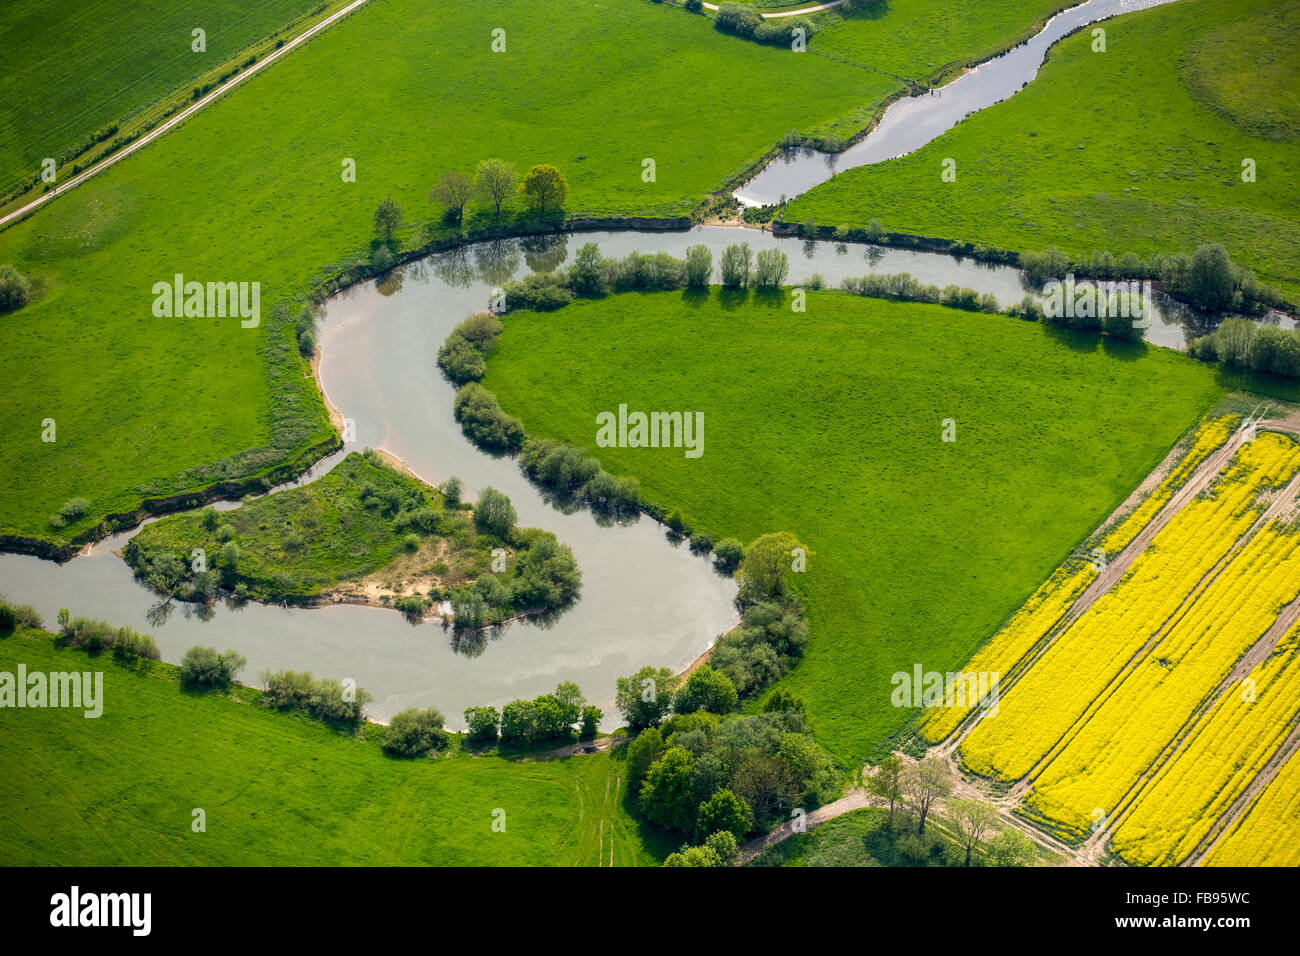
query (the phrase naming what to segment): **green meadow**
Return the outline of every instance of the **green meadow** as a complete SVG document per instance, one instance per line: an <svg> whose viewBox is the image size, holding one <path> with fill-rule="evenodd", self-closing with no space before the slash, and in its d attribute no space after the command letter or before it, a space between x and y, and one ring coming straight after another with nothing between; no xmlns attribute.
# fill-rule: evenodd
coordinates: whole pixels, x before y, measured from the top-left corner
<svg viewBox="0 0 1300 956"><path fill-rule="evenodd" d="M972 116L910 156L843 172L790 204L786 220L824 225L864 225L874 218L891 232L949 238L1020 251L1038 251L1054 245L1075 256L1098 250L1121 254L1190 253L1201 243L1221 242L1235 261L1250 268L1293 300L1300 298L1300 155L1296 142L1300 113L1300 6L1281 0L1188 0L1106 21L1106 52L1093 52L1091 31L1084 30L1055 45L1037 79L1006 101ZM940 179L944 159L956 161L955 182ZM1242 181L1245 159L1254 160L1256 182Z"/></svg>
<svg viewBox="0 0 1300 956"><path fill-rule="evenodd" d="M578 302L552 313L510 313L483 383L533 436L561 438L591 450L611 473L637 476L644 499L681 513L691 528L747 541L767 532L790 531L811 549L806 573L794 577L806 600L812 636L805 656L780 685L805 699L819 741L848 767L878 751L912 716L890 705L891 675L920 663L926 670L953 671L1126 496L1222 392L1210 368L1169 350L1066 334L1006 316L822 292L808 294L806 314L792 313L788 293L765 299L714 289L708 294L628 294ZM688 460L681 449L597 448L595 416L624 402L630 410L704 412L704 455ZM941 441L944 419L954 419L956 441Z"/></svg>
<svg viewBox="0 0 1300 956"><path fill-rule="evenodd" d="M989 3L978 0L952 0L943 4L930 0L878 0L849 11L839 8L820 15L824 25L808 46L811 53L846 60L869 69L922 83L951 73L953 67L984 60L1035 35L1052 15L1073 4L1070 0L1016 0L1004 3Z"/></svg>
<svg viewBox="0 0 1300 956"><path fill-rule="evenodd" d="M238 686L229 694L183 692L174 666L152 662L136 669L62 648L41 631L21 631L0 637L0 670L14 673L21 662L31 671L104 671L103 716L88 720L79 709L7 709L0 751L0 865L156 866L209 865L653 865L674 847L661 846L625 813L623 759L610 753L526 763L458 753L436 759L400 760L384 756L376 728L359 737L344 735L307 719L274 712L257 704L258 691ZM206 832L193 831L194 809L205 811ZM494 819L504 818L504 831L493 830Z"/></svg>
<svg viewBox="0 0 1300 956"><path fill-rule="evenodd" d="M127 10L115 0L9 0L0 7L0 48L8 51L0 81L0 190L35 173L44 157L58 158L100 130L131 117L199 77L319 4L318 0L267 0L238 4L208 0L135 0ZM193 51L194 29L204 29L205 51Z"/></svg>
<svg viewBox="0 0 1300 956"><path fill-rule="evenodd" d="M589 215L684 214L769 150L791 129L814 131L855 116L861 123L900 82L838 59L802 55L720 35L707 20L649 0L571 0L563 9L526 0L389 1L368 4L158 141L0 234L0 263L13 262L41 291L26 307L0 317L9 440L0 449L0 532L64 542L92 528L104 514L131 511L145 498L192 492L218 480L258 475L313 448L331 433L326 415L283 326L267 317L276 302L303 295L368 256L375 207L389 195L401 204L410 227L398 232L407 245L424 240L423 225L437 216L426 195L439 174L450 166L470 172L480 159L498 155L522 167L553 162L569 180L568 213ZM191 280L260 282L263 318L255 329L228 318L155 319L150 289L179 273ZM48 518L74 497L91 503L85 517L56 529ZM920 50L923 28L901 19L896 30ZM506 52L493 53L489 22L506 30ZM47 418L55 421L57 441L41 441ZM356 163L356 182L343 181L343 162ZM643 180L644 159L655 160L654 182Z"/></svg>

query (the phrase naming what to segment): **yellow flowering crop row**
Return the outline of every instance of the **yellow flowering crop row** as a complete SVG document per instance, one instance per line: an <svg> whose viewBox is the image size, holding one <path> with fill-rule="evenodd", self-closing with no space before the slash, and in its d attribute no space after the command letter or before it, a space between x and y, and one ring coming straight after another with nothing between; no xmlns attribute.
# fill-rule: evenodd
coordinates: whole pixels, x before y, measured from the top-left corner
<svg viewBox="0 0 1300 956"><path fill-rule="evenodd" d="M1270 629L1280 608L1300 594L1300 535L1280 533L1275 524L1261 530L1227 565L1184 614L1102 700L1050 764L1039 773L1027 802L1041 816L1057 821L1066 832L1085 833L1097 815L1110 816L1202 704L1230 674L1237 661Z"/></svg>
<svg viewBox="0 0 1300 956"><path fill-rule="evenodd" d="M1300 756L1298 751L1291 755L1273 780L1256 797L1235 828L1217 844L1205 863L1212 866L1300 866Z"/></svg>
<svg viewBox="0 0 1300 956"><path fill-rule="evenodd" d="M1207 716L1199 722L1179 751L1164 765L1131 806L1113 836L1112 847L1129 862L1139 865L1175 865L1184 861L1272 757L1300 718L1300 626L1292 630L1269 658L1251 670L1247 683L1233 686L1221 696Z"/></svg>
<svg viewBox="0 0 1300 956"><path fill-rule="evenodd" d="M1097 574L1091 563L1084 563L1075 569L1059 568L1016 613L1008 624L973 657L964 669L968 673L996 673L1004 680L1012 669L1042 638ZM944 706L927 708L920 729L921 736L933 743L946 739L966 716L977 702L971 702L971 706Z"/></svg>
<svg viewBox="0 0 1300 956"><path fill-rule="evenodd" d="M1097 574L1092 563L1075 563L1061 566L1025 603L1002 629L972 657L965 669L968 673L997 673L1003 680L1049 631ZM1238 416L1222 416L1201 422L1184 455L1156 489L1132 512L1123 518L1103 541L1102 548L1107 555L1117 554L1133 540L1203 461L1231 436L1238 420ZM972 706L952 707L929 708L921 722L920 735L931 743L937 743L950 735L970 712Z"/></svg>
<svg viewBox="0 0 1300 956"><path fill-rule="evenodd" d="M1101 546L1107 555L1119 554L1153 518L1210 454L1224 444L1232 434L1238 421L1238 416L1231 415L1205 420L1200 424L1185 454L1155 490L1106 537Z"/></svg>
<svg viewBox="0 0 1300 956"><path fill-rule="evenodd" d="M1259 515L1255 498L1263 485L1276 485L1290 479L1300 465L1300 456L1294 441L1268 432L1242 448L1229 468L1213 485L1211 494L1190 503L1163 528L1117 586L1099 599L1055 641L1000 701L997 716L982 721L964 741L960 750L965 764L977 773L1008 781L1021 778L1056 745L1145 643L1156 634L1204 575L1224 556Z"/></svg>

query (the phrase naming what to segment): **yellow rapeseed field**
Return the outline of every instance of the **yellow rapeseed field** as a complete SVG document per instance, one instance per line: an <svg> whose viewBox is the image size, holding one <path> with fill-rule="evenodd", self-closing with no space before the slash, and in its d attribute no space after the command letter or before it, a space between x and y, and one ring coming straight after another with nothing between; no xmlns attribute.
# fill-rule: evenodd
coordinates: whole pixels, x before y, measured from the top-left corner
<svg viewBox="0 0 1300 956"><path fill-rule="evenodd" d="M1112 847L1127 861L1140 865L1176 865L1184 861L1272 757L1300 718L1300 625L1292 630L1269 658L1252 669L1246 682L1232 685L1137 797L1112 836Z"/></svg>
<svg viewBox="0 0 1300 956"><path fill-rule="evenodd" d="M961 754L966 766L978 773L1006 781L1020 779L1057 746L1142 647L1161 630L1186 597L1259 517L1260 507L1255 498L1263 488L1284 484L1300 469L1300 452L1292 439L1268 432L1241 448L1234 459L1207 494L1186 506L1155 538L1116 588L1099 598L1090 609L1063 632L1001 699L997 717L982 721L962 743Z"/></svg>
<svg viewBox="0 0 1300 956"><path fill-rule="evenodd" d="M1300 758L1294 752L1272 781L1255 799L1235 828L1216 845L1204 864L1214 866L1300 866Z"/></svg>
<svg viewBox="0 0 1300 956"><path fill-rule="evenodd" d="M1131 670L1102 696L1085 720L1072 727L1069 741L1038 774L1026 803L1037 815L1056 821L1064 831L1083 836L1096 817L1112 818L1126 796L1184 729L1204 701L1229 677L1237 661L1271 628L1281 607L1300 595L1300 535L1272 524L1255 535Z"/></svg>
<svg viewBox="0 0 1300 956"><path fill-rule="evenodd" d="M998 674L1003 681L1051 629L1097 574L1091 562L1076 560L1057 569L1032 595L1005 626L975 654L965 668L966 672ZM1116 555L1133 540L1209 455L1228 440L1240 419L1236 414L1204 419L1194 430L1178 463L1142 503L1122 519L1104 538L1101 547L1107 555ZM945 706L929 708L922 719L919 734L929 742L936 743L948 737L969 714L973 705L955 707Z"/></svg>
<svg viewBox="0 0 1300 956"><path fill-rule="evenodd" d="M1209 455L1225 443L1235 430L1241 416L1229 415L1206 419L1198 425L1185 453L1177 464L1150 495L1105 537L1100 547L1109 555L1119 554L1155 516Z"/></svg>

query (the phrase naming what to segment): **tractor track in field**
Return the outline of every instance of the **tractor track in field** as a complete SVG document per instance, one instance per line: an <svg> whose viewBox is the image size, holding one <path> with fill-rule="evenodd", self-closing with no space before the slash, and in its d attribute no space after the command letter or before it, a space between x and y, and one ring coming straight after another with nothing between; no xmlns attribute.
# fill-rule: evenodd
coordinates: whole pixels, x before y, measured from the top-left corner
<svg viewBox="0 0 1300 956"><path fill-rule="evenodd" d="M1254 777L1244 790L1215 823L1207 834L1179 866L1199 866L1210 855L1221 840L1231 832L1253 804L1256 796L1269 785L1289 759L1300 759L1294 754L1300 747L1300 726L1296 726L1269 760Z"/></svg>

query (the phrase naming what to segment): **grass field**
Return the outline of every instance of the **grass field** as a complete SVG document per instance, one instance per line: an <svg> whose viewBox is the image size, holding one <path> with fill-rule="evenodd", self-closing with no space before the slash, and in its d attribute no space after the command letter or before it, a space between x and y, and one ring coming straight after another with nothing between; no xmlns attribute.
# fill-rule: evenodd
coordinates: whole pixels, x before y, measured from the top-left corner
<svg viewBox="0 0 1300 956"><path fill-rule="evenodd" d="M787 302L740 301L715 289L705 298L680 293L634 294L577 303L552 314L512 313L483 382L534 436L561 438L590 449L611 472L637 476L645 499L681 511L688 524L719 539L790 530L811 549L807 573L795 581L807 598L812 637L807 655L782 684L807 700L819 740L847 766L879 749L914 713L890 706L891 675L898 671L956 669L1125 497L1220 394L1210 370L1170 351L1051 334L1041 326L999 316L825 293L809 293L807 314L792 314ZM703 457L688 460L679 449L596 448L595 415L624 403L632 410L703 411L707 425ZM956 419L956 442L940 440L946 418Z"/></svg>
<svg viewBox="0 0 1300 956"><path fill-rule="evenodd" d="M414 223L434 216L427 191L445 167L467 169L495 153L523 167L554 162L569 179L569 211L590 214L681 214L766 152L790 129L812 130L856 114L862 121L898 83L853 65L728 38L679 10L651 3L573 0L559 20L551 6L515 0L476 3L391 1L367 5L159 141L0 234L0 263L11 262L45 289L39 299L0 320L0 348L9 360L4 389L10 438L0 450L0 532L67 541L108 513L130 511L145 497L177 494L286 460L329 432L323 410L307 391L286 404L283 390L302 386L301 366L268 381L267 357L284 348L283 335L265 320L254 330L229 320L153 318L151 287L180 273L195 281L260 281L263 313L284 296L298 296L367 254L374 208L390 194ZM91 502L85 518L55 530L47 517L75 497ZM268 407L272 393L297 426L293 439L278 440ZM488 20L507 30L507 52L492 53ZM918 51L926 34L916 24L898 23ZM251 448L265 449L256 467L233 457ZM43 420L55 419L58 441L41 442ZM342 160L356 160L356 182L342 181ZM655 182L642 180L645 157L656 160Z"/></svg>
<svg viewBox="0 0 1300 956"><path fill-rule="evenodd" d="M621 801L622 761L609 753L545 762L519 763L493 756L406 760L385 757L376 736L358 740L307 720L270 711L254 704L257 691L236 687L234 697L181 691L175 666L154 663L143 674L78 651L56 649L51 639L38 631L0 636L0 670L14 672L19 663L34 671L104 670L104 715L88 721L79 709L7 710L0 752L0 865L606 865L652 865L674 848L655 845L653 856ZM206 832L191 831L194 808L206 811ZM493 832L493 811L505 811L505 832Z"/></svg>
<svg viewBox="0 0 1300 956"><path fill-rule="evenodd" d="M131 4L129 11L111 0L65 0L52 4L34 0L12 0L0 6L0 48L12 52L0 77L0 190L36 172L45 156L57 159L98 131L136 113L193 81L206 72L319 4L318 0L265 0L244 4L217 3L210 0L145 0ZM193 29L205 30L205 52L193 51Z"/></svg>
<svg viewBox="0 0 1300 956"><path fill-rule="evenodd" d="M820 15L825 27L817 33L809 46L810 52L846 60L867 68L919 82L944 74L949 64L965 64L983 60L1036 34L1051 16L1074 3L1069 0L1016 0L1006 3L989 4L974 0L955 0L945 3L928 0L889 0L848 12L840 8Z"/></svg>
<svg viewBox="0 0 1300 956"><path fill-rule="evenodd" d="M1300 162L1294 141L1300 129L1300 4L1287 0L1189 0L1107 21L1107 52L1093 53L1091 31L1083 31L1054 46L1038 78L1008 100L972 116L913 155L847 171L789 204L788 221L863 225L876 218L890 231L964 240L1022 252L1056 246L1075 256L1098 250L1122 253L1191 252L1202 242L1223 242L1232 257L1295 300L1300 294L1300 226L1294 213L1300 198ZM956 181L941 181L942 161L956 160ZM1242 182L1243 160L1255 160L1256 182Z"/></svg>

